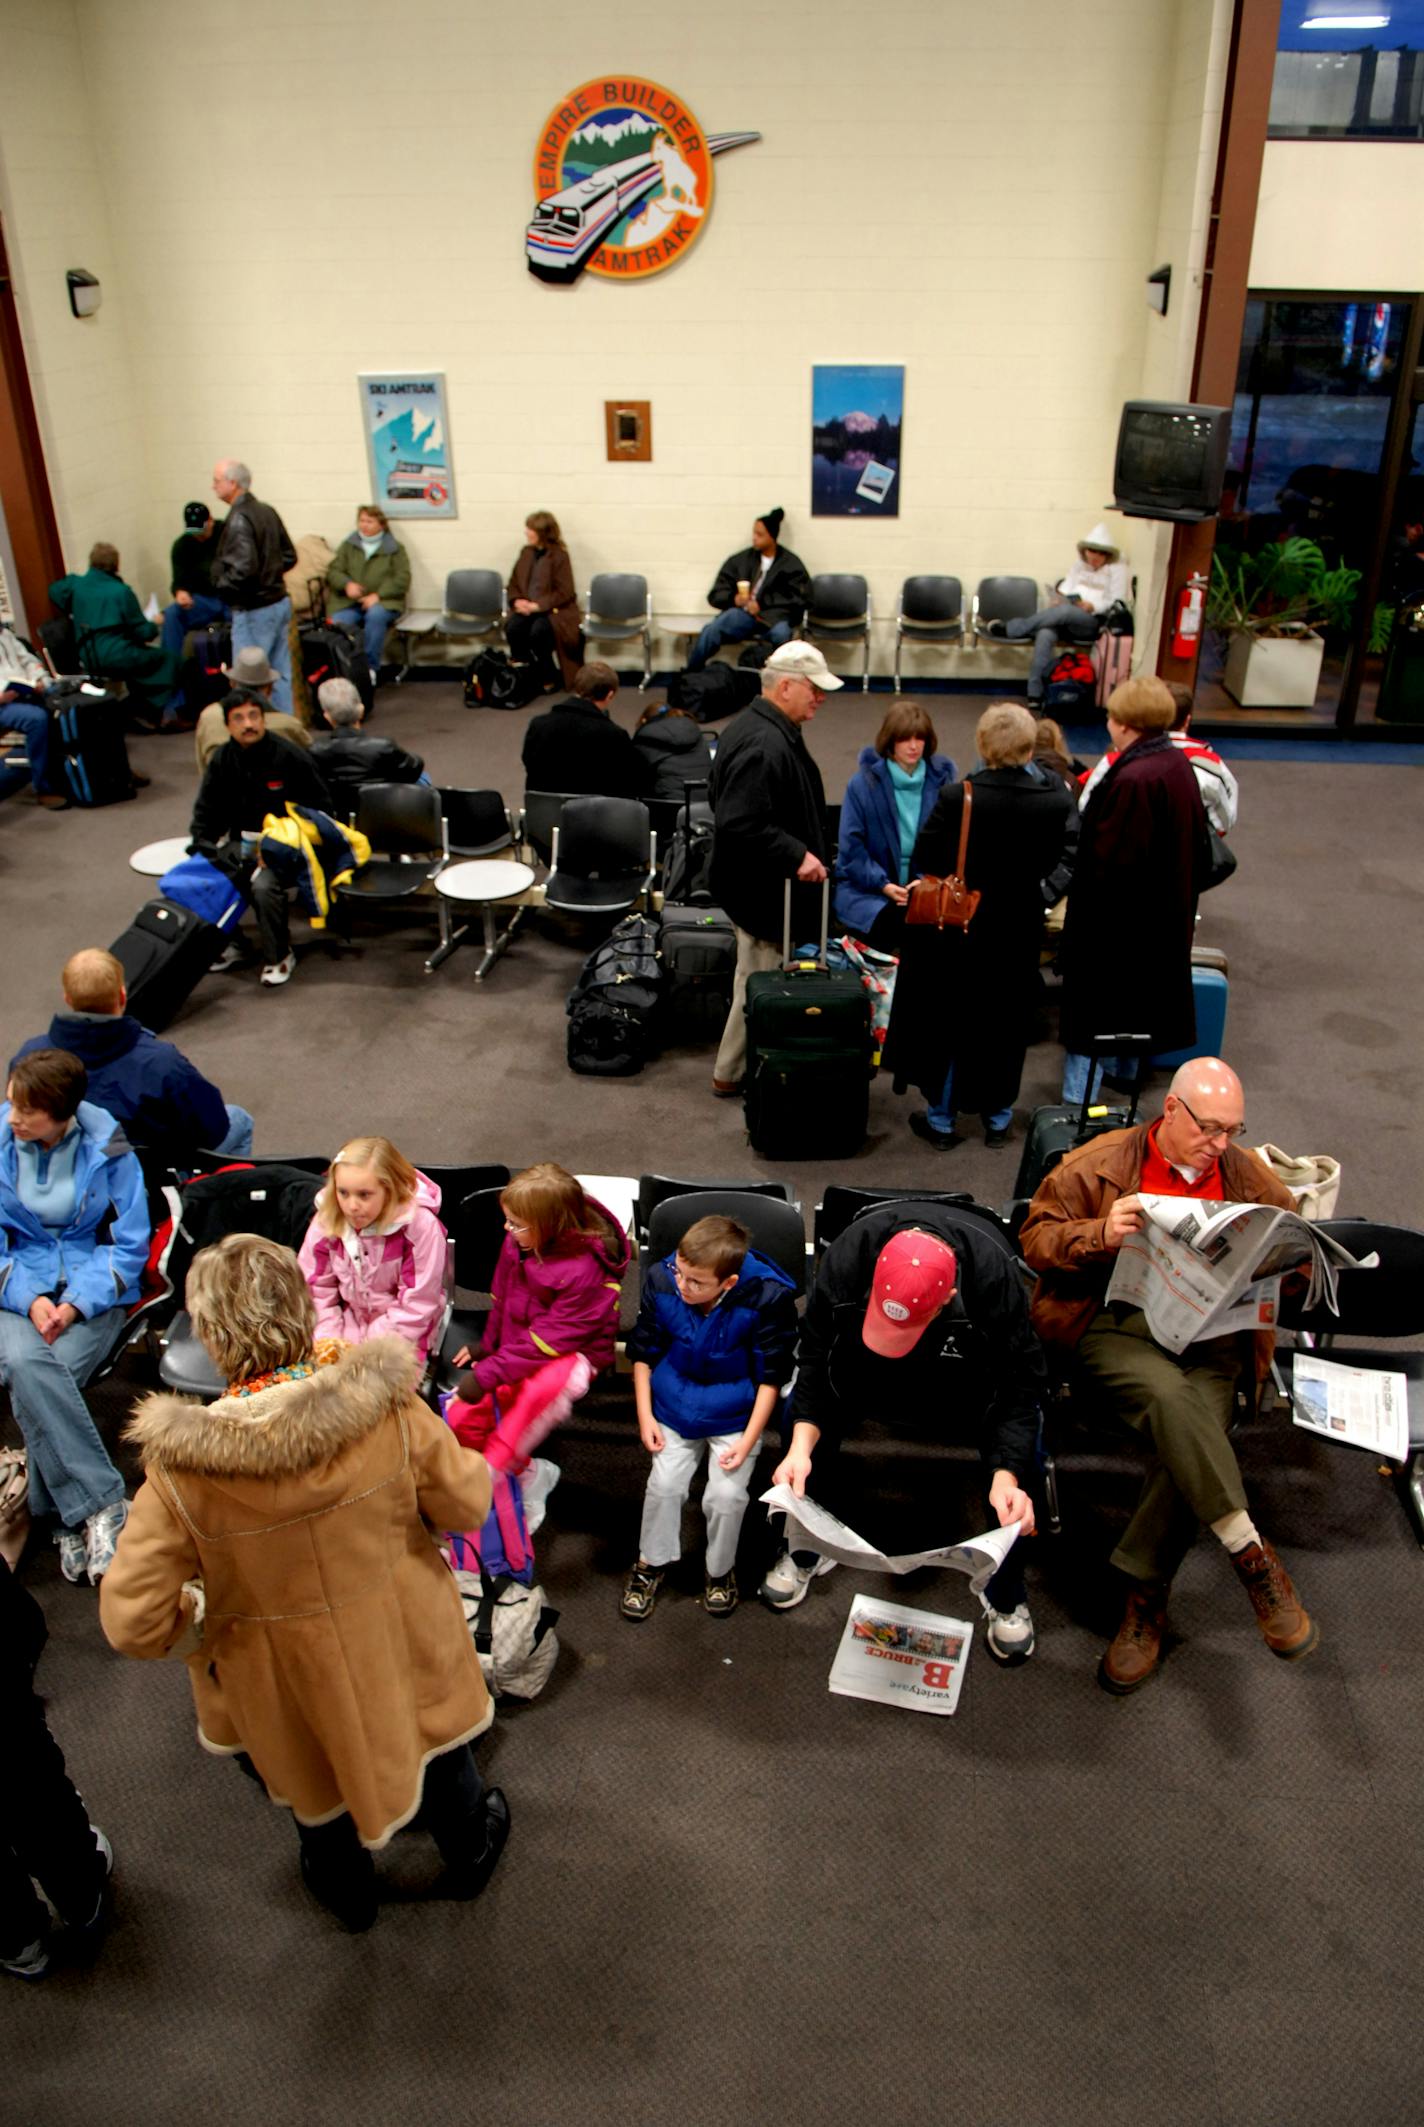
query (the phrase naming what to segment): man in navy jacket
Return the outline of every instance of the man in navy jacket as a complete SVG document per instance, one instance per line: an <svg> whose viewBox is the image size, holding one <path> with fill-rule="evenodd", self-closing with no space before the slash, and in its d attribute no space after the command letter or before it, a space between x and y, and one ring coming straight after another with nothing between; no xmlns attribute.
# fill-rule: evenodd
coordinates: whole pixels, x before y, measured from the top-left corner
<svg viewBox="0 0 1424 2127"><path fill-rule="evenodd" d="M180 1170L189 1166L200 1148L246 1158L252 1148L253 1118L245 1109L224 1102L221 1094L172 1043L158 1039L128 1012L123 967L111 952L89 947L70 956L61 974L65 1010L54 1015L48 1031L25 1042L13 1060L39 1048L58 1048L78 1057L88 1072L88 1098L119 1122L131 1146L155 1151Z"/></svg>

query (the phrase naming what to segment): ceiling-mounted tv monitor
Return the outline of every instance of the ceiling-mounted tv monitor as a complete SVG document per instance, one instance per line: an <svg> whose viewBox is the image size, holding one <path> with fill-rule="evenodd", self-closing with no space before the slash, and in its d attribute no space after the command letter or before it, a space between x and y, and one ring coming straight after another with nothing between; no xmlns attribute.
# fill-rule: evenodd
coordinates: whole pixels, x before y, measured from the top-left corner
<svg viewBox="0 0 1424 2127"><path fill-rule="evenodd" d="M1127 515L1186 522L1200 521L1215 516L1219 509L1230 438L1231 409L1217 406L1128 401L1121 418L1114 477L1115 506Z"/></svg>

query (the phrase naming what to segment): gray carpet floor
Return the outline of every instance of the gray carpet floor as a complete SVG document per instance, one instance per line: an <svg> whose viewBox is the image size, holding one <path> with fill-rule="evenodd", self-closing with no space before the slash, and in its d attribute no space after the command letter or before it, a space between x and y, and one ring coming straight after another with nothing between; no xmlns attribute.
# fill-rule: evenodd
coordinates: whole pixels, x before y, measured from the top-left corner
<svg viewBox="0 0 1424 2127"><path fill-rule="evenodd" d="M614 1382L556 1446L564 1470L540 1543L542 1581L562 1612L562 1663L541 1701L501 1716L481 1756L511 1797L514 1834L494 1886L474 1909L433 1902L434 1850L411 1833L384 1856L381 1922L359 1941L336 1932L299 1888L291 1827L247 1781L197 1750L185 1680L175 1667L122 1663L101 1641L92 1594L62 1584L53 1552L33 1548L24 1568L52 1629L42 1674L53 1726L118 1857L114 1926L95 1968L4 1990L4 2117L24 2121L92 2107L111 2123L187 2121L215 2104L234 2122L504 2119L513 2127L968 2120L980 2127L1142 2127L1418 2118L1413 1972L1424 1871L1417 1755L1424 1705L1420 1555L1386 1474L1269 1416L1240 1438L1250 1496L1323 1626L1320 1652L1299 1667L1273 1662L1216 1547L1199 1542L1178 1583L1165 1673L1135 1701L1111 1702L1092 1679L1118 1596L1104 1561L1136 1487L1130 1458L1076 1441L1063 1458L1064 1535L1035 1541L1028 1569L1040 1650L1024 1670L1001 1672L976 1644L957 1716L937 1721L830 1696L825 1681L855 1583L838 1571L785 1617L750 1603L722 1624L700 1611L698 1527L652 1621L634 1630L616 1615L644 1473L624 1384ZM873 1087L870 1140L854 1161L770 1169L748 1151L736 1106L710 1099L710 1045L676 1048L631 1082L575 1080L565 1068L563 1002L583 948L577 934L541 915L479 990L465 953L426 977L430 923L363 929L350 952L308 948L288 989L263 993L253 973L206 979L169 1032L230 1097L255 1110L263 1152L327 1151L356 1130L386 1131L417 1161L556 1158L581 1171L785 1176L810 1211L826 1179L963 1187L992 1202L1010 1193L1015 1154L921 1149L888 1085ZM1416 1104L1424 870L1413 769L1244 761L1238 877L1205 903L1200 936L1231 955L1227 1055L1244 1076L1252 1136L1343 1160L1342 1211L1415 1222L1421 1197ZM0 805L8 1044L46 1025L66 952L114 937L144 894L127 851L185 826L195 781L190 741L139 739L132 755L154 781L135 804L80 815ZM519 791L518 746L529 714L466 713L453 686L383 689L376 724L424 753L436 780ZM974 1525L974 1467L958 1455L908 1456L872 1432L859 1450L867 1507L941 1495L947 1528ZM819 714L810 737L834 797L886 705L847 689ZM94 1396L109 1439L150 1372L132 1358ZM967 765L978 700L935 698L942 748ZM882 1592L969 1619L963 1582L926 1576ZM1047 1039L1029 1055L1021 1112L1056 1095L1059 1052ZM764 1541L752 1510L742 1564L753 1583Z"/></svg>

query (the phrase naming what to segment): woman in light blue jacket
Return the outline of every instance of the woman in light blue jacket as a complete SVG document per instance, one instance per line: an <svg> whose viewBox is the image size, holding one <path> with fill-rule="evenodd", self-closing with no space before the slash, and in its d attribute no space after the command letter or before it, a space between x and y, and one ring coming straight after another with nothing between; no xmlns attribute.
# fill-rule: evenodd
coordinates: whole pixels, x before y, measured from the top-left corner
<svg viewBox="0 0 1424 2127"><path fill-rule="evenodd" d="M151 1232L140 1164L110 1114L83 1099L88 1080L83 1064L66 1050L31 1050L10 1068L7 1104L0 1108L0 1373L28 1448L31 1510L57 1514L61 1568L68 1580L98 1582L110 1562L127 1513L124 1485L94 1426L81 1390L122 1334L124 1309L136 1301Z"/></svg>
<svg viewBox="0 0 1424 2127"><path fill-rule="evenodd" d="M953 761L936 752L936 733L928 713L916 702L898 699L888 711L873 746L864 749L843 801L835 875L834 912L837 925L865 944L893 953L899 950L910 876L910 858L921 826L933 810L942 789L957 777Z"/></svg>

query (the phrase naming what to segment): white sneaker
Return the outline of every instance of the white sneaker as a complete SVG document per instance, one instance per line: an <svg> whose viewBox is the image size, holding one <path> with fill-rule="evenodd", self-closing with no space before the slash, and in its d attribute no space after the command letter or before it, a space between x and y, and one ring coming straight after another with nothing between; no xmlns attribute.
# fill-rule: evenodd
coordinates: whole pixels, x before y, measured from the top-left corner
<svg viewBox="0 0 1424 2127"><path fill-rule="evenodd" d="M981 1596L986 1624L985 1640L989 1652L997 1661L1007 1666L1018 1665L1029 1659L1035 1650L1036 1640L1032 1620L1026 1603L1021 1603L1011 1612L998 1612Z"/></svg>
<svg viewBox="0 0 1424 2127"><path fill-rule="evenodd" d="M225 946L220 954L211 964L210 972L222 972L229 971L243 964L246 956L243 947L234 941Z"/></svg>
<svg viewBox="0 0 1424 2127"><path fill-rule="evenodd" d="M85 1527L74 1529L62 1527L55 1532L55 1541L59 1549L61 1570L65 1579L73 1584L83 1584L87 1577L88 1563Z"/></svg>
<svg viewBox="0 0 1424 2127"><path fill-rule="evenodd" d="M295 953L290 951L279 963L263 966L260 977L261 983L266 986L281 986L290 980L296 966Z"/></svg>
<svg viewBox="0 0 1424 2127"><path fill-rule="evenodd" d="M561 1468L546 1459L534 1456L519 1478L527 1529L532 1538L544 1521L548 1497L561 1479Z"/></svg>
<svg viewBox="0 0 1424 2127"><path fill-rule="evenodd" d="M833 1570L837 1561L810 1551L795 1552L785 1550L765 1575L758 1589L758 1596L773 1609L789 1609L804 1601L812 1580Z"/></svg>
<svg viewBox="0 0 1424 2127"><path fill-rule="evenodd" d="M128 1501L124 1498L100 1510L86 1521L84 1535L88 1578L91 1584L97 1584L112 1562L118 1538L128 1517Z"/></svg>

